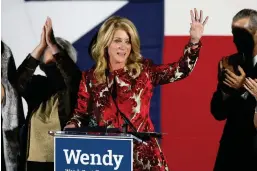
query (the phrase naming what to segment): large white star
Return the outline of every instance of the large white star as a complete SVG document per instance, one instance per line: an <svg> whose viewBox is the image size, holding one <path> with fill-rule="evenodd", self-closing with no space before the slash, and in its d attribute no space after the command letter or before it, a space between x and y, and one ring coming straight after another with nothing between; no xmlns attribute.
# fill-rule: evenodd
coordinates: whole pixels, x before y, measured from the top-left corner
<svg viewBox="0 0 257 171"><path fill-rule="evenodd" d="M58 1L26 2L23 0L2 0L2 17L1 38L12 50L15 60L16 66L19 66L28 54L36 47L40 40L41 31L47 16L52 18L55 35L62 37L72 42L77 40L112 14L129 2L125 1ZM24 113L27 114L27 105L23 98ZM37 69L35 74L43 74L41 70Z"/></svg>
<svg viewBox="0 0 257 171"><path fill-rule="evenodd" d="M127 1L52 1L26 2L23 0L2 0L2 38L11 49L13 52L17 67L23 61L27 54L31 52L39 42L42 28L47 16L52 18L55 35L62 37L72 42L76 41L82 36L104 20L116 11L128 3Z"/></svg>

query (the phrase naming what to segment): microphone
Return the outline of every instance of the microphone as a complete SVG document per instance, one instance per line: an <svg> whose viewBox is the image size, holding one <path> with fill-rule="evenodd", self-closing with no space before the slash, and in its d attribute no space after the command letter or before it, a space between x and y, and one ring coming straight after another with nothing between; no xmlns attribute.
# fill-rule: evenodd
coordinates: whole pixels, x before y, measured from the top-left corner
<svg viewBox="0 0 257 171"><path fill-rule="evenodd" d="M108 69L106 69L105 72L106 79L106 83L109 93L110 93L114 103L117 110L117 111L120 115L124 121L124 123L122 127L123 128L123 132L125 133L129 132L127 130L128 125L131 128L133 132L137 132L136 128L134 126L126 116L125 114L121 112L116 102L117 94L117 84L114 76L113 82L114 80L113 85L113 89L111 92L109 89L108 83L107 79L110 73Z"/></svg>

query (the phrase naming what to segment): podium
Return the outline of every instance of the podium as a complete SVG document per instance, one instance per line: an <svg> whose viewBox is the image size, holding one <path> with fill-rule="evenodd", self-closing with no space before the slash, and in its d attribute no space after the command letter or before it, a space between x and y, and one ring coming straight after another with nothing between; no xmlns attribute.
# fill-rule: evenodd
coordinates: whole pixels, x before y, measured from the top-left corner
<svg viewBox="0 0 257 171"><path fill-rule="evenodd" d="M141 143L147 144L146 142L132 134L126 133L95 132L89 132L67 131L51 131L48 133L54 137L54 163L55 171L133 171L133 144L135 141Z"/></svg>

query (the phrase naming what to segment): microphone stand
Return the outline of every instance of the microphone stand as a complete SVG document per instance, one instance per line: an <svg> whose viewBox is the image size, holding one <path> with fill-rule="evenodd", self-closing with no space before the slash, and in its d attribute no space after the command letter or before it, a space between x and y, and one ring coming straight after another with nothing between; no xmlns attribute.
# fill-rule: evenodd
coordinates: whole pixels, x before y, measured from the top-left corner
<svg viewBox="0 0 257 171"><path fill-rule="evenodd" d="M162 134L161 133L151 132L144 132L146 133L141 132L137 132L136 128L134 126L130 121L125 115L123 112L121 112L115 100L116 100L117 97L117 93L115 92L116 94L112 93L111 92L108 85L108 81L107 79L109 75L109 71L107 68L105 71L106 80L106 84L109 92L111 96L116 107L117 111L120 115L124 121L124 124L122 126L122 132L127 134L128 133L133 135L139 138L144 141L148 140L152 137L158 138L162 138ZM116 86L116 83L115 76L113 82L114 80L113 86L115 88L114 86ZM128 125L132 130L132 132L128 132Z"/></svg>
<svg viewBox="0 0 257 171"><path fill-rule="evenodd" d="M133 132L137 132L136 128L134 126L125 115L126 114L122 113L118 107L117 102L116 104L115 99L113 99L113 100L118 112L124 121L124 124L122 126L122 132L124 133L128 133L128 125L132 130Z"/></svg>
<svg viewBox="0 0 257 171"><path fill-rule="evenodd" d="M125 115L123 112L121 112L116 102L116 96L118 95L113 95L113 93L111 93L109 89L107 77L109 76L109 70L106 69L105 74L106 78L106 82L108 90L111 94L111 96L112 98L118 113L119 113L123 120L124 120L124 124L122 126L122 132L124 133L128 133L128 125L132 130L133 132L137 132L136 128L134 126L130 121ZM114 80L113 86L116 86L115 82L116 84L115 76L114 78L113 82Z"/></svg>

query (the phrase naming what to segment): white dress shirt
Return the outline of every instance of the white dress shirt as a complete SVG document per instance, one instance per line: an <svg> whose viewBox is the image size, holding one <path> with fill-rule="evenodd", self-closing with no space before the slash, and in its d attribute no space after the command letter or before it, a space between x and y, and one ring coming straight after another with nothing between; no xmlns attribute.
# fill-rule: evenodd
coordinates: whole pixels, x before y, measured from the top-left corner
<svg viewBox="0 0 257 171"><path fill-rule="evenodd" d="M257 62L257 54L253 59L253 65L255 66Z"/></svg>
<svg viewBox="0 0 257 171"><path fill-rule="evenodd" d="M257 55L253 58L253 62L254 66L256 66L257 60ZM256 104L255 113L257 113L257 97L256 100Z"/></svg>

